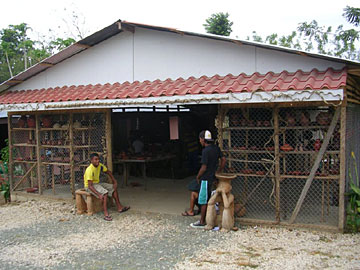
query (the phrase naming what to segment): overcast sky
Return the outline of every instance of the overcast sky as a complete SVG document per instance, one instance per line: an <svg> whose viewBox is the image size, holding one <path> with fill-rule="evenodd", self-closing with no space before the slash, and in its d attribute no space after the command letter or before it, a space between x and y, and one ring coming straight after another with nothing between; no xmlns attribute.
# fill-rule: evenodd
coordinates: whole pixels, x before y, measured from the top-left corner
<svg viewBox="0 0 360 270"><path fill-rule="evenodd" d="M207 17L216 12L228 12L233 23L234 21L232 37L244 39L254 31L263 36L273 33L290 34L292 30L296 30L298 23L306 21L317 20L320 25L335 26L342 24L348 28L350 27L342 16L343 9L348 5L360 8L360 0L300 0L295 1L289 0L248 0L244 1L240 0L184 0L180 1L162 0L134 0L130 1L114 0L91 1L87 0L66 0L62 1L44 0L15 0L1 2L0 28L6 27L10 24L18 24L25 21L36 32L47 34L49 28L61 35L66 29L64 21L68 21L72 10L80 14L80 19L85 18L85 30L90 34L107 26L119 19L146 24L170 27L195 32L205 33L202 25Z"/></svg>

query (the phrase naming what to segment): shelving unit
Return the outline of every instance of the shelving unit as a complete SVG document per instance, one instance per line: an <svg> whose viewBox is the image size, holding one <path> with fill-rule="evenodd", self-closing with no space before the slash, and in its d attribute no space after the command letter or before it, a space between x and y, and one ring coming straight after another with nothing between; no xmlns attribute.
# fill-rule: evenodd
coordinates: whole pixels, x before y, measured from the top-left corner
<svg viewBox="0 0 360 270"><path fill-rule="evenodd" d="M271 108L228 106L223 105L220 109L216 123L218 130L218 137L219 145L228 160L227 172L235 174L239 177L233 181L233 189L240 204L251 206L250 213L264 212L264 204L275 212L274 218L276 222L282 222L281 214L290 202L293 210L289 223L292 223L298 214L301 204L311 216L309 209L310 205L319 203L320 211L319 220L322 225L331 214L331 207L330 202L339 190L342 170L339 165L344 153L340 148L341 126L339 118L335 118L335 110L324 106L320 109L308 107L304 109L298 108L279 108L275 106ZM329 121L325 124L310 124L302 126L297 122L292 126L286 117L289 112L296 114L297 121L302 117L301 113L309 110L312 114L313 122L320 113L329 115ZM306 192L305 187L310 187L312 197L303 203ZM314 143L316 136L321 136L320 145L316 148ZM291 144L290 151L282 151L282 145ZM306 138L310 133L312 142ZM299 202L293 203L295 197Z"/></svg>
<svg viewBox="0 0 360 270"><path fill-rule="evenodd" d="M105 115L111 112L108 110L101 110L97 112L80 111L68 113L60 112L53 112L44 114L36 113L24 113L23 115L15 114L9 116L9 143L10 155L10 176L13 190L17 189L38 188L40 194L45 190L50 188L54 194L68 190L75 196L75 183L80 183L83 176L76 172L89 165L89 153L94 152L103 153L107 143L105 138L106 132L105 128L107 119ZM32 117L35 121L35 127L17 126L21 115L22 119ZM53 126L58 123L65 127L43 127L44 120L48 121ZM26 121L24 122L20 125L26 125Z"/></svg>

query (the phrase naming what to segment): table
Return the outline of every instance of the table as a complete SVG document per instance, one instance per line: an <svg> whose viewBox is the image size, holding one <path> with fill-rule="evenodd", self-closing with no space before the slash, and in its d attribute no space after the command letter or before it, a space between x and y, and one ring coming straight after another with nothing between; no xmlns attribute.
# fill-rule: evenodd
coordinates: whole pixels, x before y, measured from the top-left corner
<svg viewBox="0 0 360 270"><path fill-rule="evenodd" d="M146 163L156 162L175 159L174 158L177 156L173 155L165 155L167 156L155 157L140 159L139 158L135 159L130 158L128 159L117 159L113 160L113 164L122 164L123 166L123 175L124 179L123 183L124 183L126 187L128 185L129 171L129 165L133 163L134 164L141 164L142 175L145 180L145 191L147 188ZM171 164L171 168L172 178L174 178L174 174L173 167Z"/></svg>

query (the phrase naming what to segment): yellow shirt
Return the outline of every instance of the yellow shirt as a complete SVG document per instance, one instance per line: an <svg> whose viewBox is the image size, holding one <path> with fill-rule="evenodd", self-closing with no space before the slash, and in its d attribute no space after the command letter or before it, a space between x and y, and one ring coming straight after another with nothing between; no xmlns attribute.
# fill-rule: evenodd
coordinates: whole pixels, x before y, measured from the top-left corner
<svg viewBox="0 0 360 270"><path fill-rule="evenodd" d="M94 181L92 182L95 183L99 183L100 179L100 172L107 172L107 167L101 163L98 163L100 164L96 167L91 164L87 168L84 174L84 187L87 188L88 186L88 180Z"/></svg>

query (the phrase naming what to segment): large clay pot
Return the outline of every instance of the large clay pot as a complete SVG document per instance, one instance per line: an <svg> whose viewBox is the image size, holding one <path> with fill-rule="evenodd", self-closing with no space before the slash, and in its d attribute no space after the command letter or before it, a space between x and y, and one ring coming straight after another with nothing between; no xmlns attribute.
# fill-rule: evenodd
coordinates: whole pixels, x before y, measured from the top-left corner
<svg viewBox="0 0 360 270"><path fill-rule="evenodd" d="M42 123L44 128L51 128L52 126L52 122L50 117L46 117L42 118Z"/></svg>
<svg viewBox="0 0 360 270"><path fill-rule="evenodd" d="M34 128L36 127L36 123L35 118L34 116L29 116L27 120L27 124L29 128Z"/></svg>
<svg viewBox="0 0 360 270"><path fill-rule="evenodd" d="M17 122L17 126L20 128L24 128L26 124L27 119L26 116L21 116L18 120Z"/></svg>

